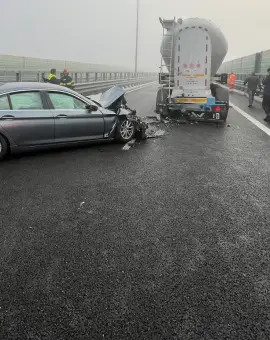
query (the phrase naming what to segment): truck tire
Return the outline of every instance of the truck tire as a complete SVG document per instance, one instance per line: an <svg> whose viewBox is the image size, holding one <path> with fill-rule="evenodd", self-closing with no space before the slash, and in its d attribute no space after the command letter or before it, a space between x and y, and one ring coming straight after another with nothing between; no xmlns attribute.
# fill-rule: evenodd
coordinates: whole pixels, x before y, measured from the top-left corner
<svg viewBox="0 0 270 340"><path fill-rule="evenodd" d="M157 93L156 102L156 113L159 114L160 114L161 118L163 118L167 116L166 112L167 112L166 106L163 105L166 105L168 94L169 96L169 91L168 89L160 88Z"/></svg>

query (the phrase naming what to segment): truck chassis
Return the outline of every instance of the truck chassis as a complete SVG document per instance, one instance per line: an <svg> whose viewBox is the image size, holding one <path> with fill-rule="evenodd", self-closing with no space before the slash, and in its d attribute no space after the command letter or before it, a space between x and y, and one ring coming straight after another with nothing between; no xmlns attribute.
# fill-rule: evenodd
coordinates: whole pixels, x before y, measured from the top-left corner
<svg viewBox="0 0 270 340"><path fill-rule="evenodd" d="M229 108L229 91L217 83L212 83L210 87L213 98L208 99L206 98L186 98L182 97L176 98L171 98L171 94L173 87L173 83L169 85L167 80L168 76L164 73L159 75L159 79L160 87L157 93L156 102L156 113L163 119L167 117L170 118L182 119L187 121L208 122L219 124L224 124L227 119Z"/></svg>

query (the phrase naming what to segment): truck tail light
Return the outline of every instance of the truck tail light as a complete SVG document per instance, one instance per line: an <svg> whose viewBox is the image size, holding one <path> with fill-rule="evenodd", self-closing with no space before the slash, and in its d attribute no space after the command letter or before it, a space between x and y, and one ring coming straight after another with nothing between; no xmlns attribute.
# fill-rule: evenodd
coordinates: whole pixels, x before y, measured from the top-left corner
<svg viewBox="0 0 270 340"><path fill-rule="evenodd" d="M225 107L218 105L212 107L212 111L216 112L220 112L224 111Z"/></svg>

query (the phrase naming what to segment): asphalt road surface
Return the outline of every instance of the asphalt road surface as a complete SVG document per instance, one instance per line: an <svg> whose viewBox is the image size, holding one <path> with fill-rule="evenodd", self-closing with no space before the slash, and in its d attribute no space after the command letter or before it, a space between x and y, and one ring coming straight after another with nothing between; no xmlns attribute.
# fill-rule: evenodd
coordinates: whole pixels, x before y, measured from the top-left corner
<svg viewBox="0 0 270 340"><path fill-rule="evenodd" d="M205 124L159 126L166 131L162 137L149 139L124 152L119 144L100 145L18 156L1 163L0 168L1 193L0 224L0 339L7 340L97 340L144 340L231 340L270 339L270 259L269 172L270 164L269 147L270 137L232 108L226 126L222 128ZM127 94L130 103L142 116L153 115L155 104L156 86ZM264 118L258 103L251 111L247 107L247 98L232 94L232 102L260 121Z"/></svg>

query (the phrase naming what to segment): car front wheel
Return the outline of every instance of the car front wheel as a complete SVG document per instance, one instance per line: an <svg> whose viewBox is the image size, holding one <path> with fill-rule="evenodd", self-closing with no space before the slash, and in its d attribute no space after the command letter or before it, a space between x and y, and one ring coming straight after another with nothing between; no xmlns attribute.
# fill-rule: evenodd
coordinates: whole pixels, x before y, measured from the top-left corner
<svg viewBox="0 0 270 340"><path fill-rule="evenodd" d="M8 151L8 146L6 141L5 138L0 135L0 161L5 157Z"/></svg>
<svg viewBox="0 0 270 340"><path fill-rule="evenodd" d="M117 131L116 139L124 143L128 142L133 139L134 136L136 131L134 122L130 120L126 119L122 121L120 121L118 126Z"/></svg>

